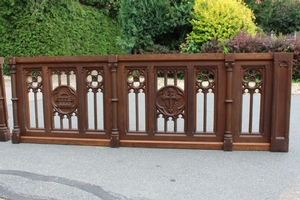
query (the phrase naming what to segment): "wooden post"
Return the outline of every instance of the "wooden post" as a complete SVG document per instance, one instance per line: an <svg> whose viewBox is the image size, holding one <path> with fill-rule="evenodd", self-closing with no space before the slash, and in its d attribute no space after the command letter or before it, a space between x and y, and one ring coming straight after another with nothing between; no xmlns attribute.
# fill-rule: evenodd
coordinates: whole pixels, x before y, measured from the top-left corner
<svg viewBox="0 0 300 200"><path fill-rule="evenodd" d="M234 64L234 54L226 54L225 57L225 64L227 73L226 88L226 101L225 99L226 107L226 127L224 137L224 143L223 150L226 151L232 151L233 144L233 140L231 128L232 120L232 102L233 104L232 95L232 81L233 83L232 76Z"/></svg>
<svg viewBox="0 0 300 200"><path fill-rule="evenodd" d="M2 71L4 59L2 56L0 59L0 141L6 141L10 140L11 136L10 131L8 127L8 120L7 105L6 101L5 84L5 80L4 82Z"/></svg>
<svg viewBox="0 0 300 200"><path fill-rule="evenodd" d="M111 139L110 144L111 142L111 147L118 148L119 146L119 139L118 120L118 105L117 86L117 70L118 66L117 55L112 55L108 57L108 65L111 69L111 78L112 96L111 100L112 104L112 128Z"/></svg>
<svg viewBox="0 0 300 200"><path fill-rule="evenodd" d="M16 143L14 144L21 142L19 141L20 135L20 130L18 118L19 117L18 106L18 102L16 84L16 70L17 72L15 58L9 58L8 61L8 65L10 70L11 76L11 80L12 98L13 118L14 125L12 133L12 143Z"/></svg>
<svg viewBox="0 0 300 200"><path fill-rule="evenodd" d="M291 90L293 55L292 53L274 53L274 59L273 88L272 117L271 140L271 152L288 152L289 142L289 132L290 112Z"/></svg>

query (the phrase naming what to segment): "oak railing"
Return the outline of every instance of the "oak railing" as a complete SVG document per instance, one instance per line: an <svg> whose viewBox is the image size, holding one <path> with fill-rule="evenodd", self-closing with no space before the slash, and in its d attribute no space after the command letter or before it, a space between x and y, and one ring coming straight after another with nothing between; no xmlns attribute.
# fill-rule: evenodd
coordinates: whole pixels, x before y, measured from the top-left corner
<svg viewBox="0 0 300 200"><path fill-rule="evenodd" d="M97 145L116 147L122 146L143 147L189 148L235 150L255 150L288 151L291 85L293 53L254 53L252 54L200 54L186 55L182 54L162 55L120 55L98 56L50 57L16 57L8 59L8 64L11 71L12 89L12 99L14 127L12 133L12 143L24 142L70 144Z"/></svg>

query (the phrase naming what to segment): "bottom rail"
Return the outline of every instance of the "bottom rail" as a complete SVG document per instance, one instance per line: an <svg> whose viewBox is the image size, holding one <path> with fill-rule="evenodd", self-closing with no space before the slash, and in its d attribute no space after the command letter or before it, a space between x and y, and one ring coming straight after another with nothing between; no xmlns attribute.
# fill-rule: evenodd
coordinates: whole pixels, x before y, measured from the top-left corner
<svg viewBox="0 0 300 200"><path fill-rule="evenodd" d="M23 143L30 143L49 144L53 144L72 145L77 145L96 146L110 146L110 140L108 139L96 139L78 138L69 138L51 137L40 137L24 136L20 136L20 142Z"/></svg>
<svg viewBox="0 0 300 200"><path fill-rule="evenodd" d="M195 149L216 150L223 150L223 142L194 142L172 141L161 141L139 140L120 140L120 147L131 147L154 148L167 148L190 149ZM76 138L71 138L49 137L22 136L21 135L20 140L21 143L27 143L50 144L73 145L99 146L105 146L110 147L110 139L98 139ZM270 143L233 143L233 150L262 151L270 151Z"/></svg>

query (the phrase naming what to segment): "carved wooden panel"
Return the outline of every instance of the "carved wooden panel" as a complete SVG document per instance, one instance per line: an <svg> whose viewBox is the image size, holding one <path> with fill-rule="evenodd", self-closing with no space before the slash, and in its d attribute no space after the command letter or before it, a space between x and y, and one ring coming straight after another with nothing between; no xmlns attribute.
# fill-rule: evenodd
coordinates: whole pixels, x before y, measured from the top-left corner
<svg viewBox="0 0 300 200"><path fill-rule="evenodd" d="M216 68L215 66L211 66L209 67L205 67L197 68L195 73L196 79L195 77L196 99L196 132L203 133L208 134L206 133L211 133L215 132L214 128L215 124L215 102L216 80Z"/></svg>
<svg viewBox="0 0 300 200"><path fill-rule="evenodd" d="M186 130L186 92L185 94L186 82L185 78L187 69L183 67L173 68L157 68L156 73L157 74L156 85L157 90L156 95L156 119L156 130L159 134L161 132L180 133L184 133Z"/></svg>
<svg viewBox="0 0 300 200"><path fill-rule="evenodd" d="M244 67L242 73L243 74L242 81L242 107L242 122L241 133L244 134L260 134L261 108L261 104L263 80L264 76L263 75L263 71L264 69L260 67L252 68L254 67ZM254 110L254 106L255 104L256 108Z"/></svg>
<svg viewBox="0 0 300 200"><path fill-rule="evenodd" d="M43 112L43 99L42 95L43 91L43 82L42 73L41 69L33 69L29 70L26 70L25 72L27 91L26 97L27 107L28 108L27 113L27 126L31 128L43 128L44 126L44 122L43 117L44 119Z"/></svg>
<svg viewBox="0 0 300 200"><path fill-rule="evenodd" d="M78 96L76 88L77 87L76 80L76 70L71 68L64 68L60 69L56 69L51 71L52 76L51 79L52 90L51 94L52 112L52 129L78 129L78 121L77 117L78 113Z"/></svg>
<svg viewBox="0 0 300 200"><path fill-rule="evenodd" d="M127 122L127 131L131 132L146 131L146 116L148 112L146 109L146 88L147 84L146 73L146 69L140 68L139 69L135 68L127 68L125 71L126 75L127 93L127 102L128 107L127 114L128 121Z"/></svg>
<svg viewBox="0 0 300 200"><path fill-rule="evenodd" d="M86 94L86 101L87 101L86 105L87 115L86 113L88 128L90 130L103 130L105 129L104 122L104 114L105 110L104 101L104 72L103 67L94 67L90 68L86 68L85 70L85 74Z"/></svg>

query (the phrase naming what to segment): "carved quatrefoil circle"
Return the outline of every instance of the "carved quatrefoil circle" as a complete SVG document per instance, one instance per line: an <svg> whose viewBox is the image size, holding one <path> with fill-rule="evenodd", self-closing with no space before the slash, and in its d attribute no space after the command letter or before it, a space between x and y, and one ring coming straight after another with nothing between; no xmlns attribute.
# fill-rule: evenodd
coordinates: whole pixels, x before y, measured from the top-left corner
<svg viewBox="0 0 300 200"><path fill-rule="evenodd" d="M62 114L69 114L74 112L77 108L78 99L76 91L71 87L67 86L60 86L56 88L55 88L52 93L52 104L54 109L58 112Z"/></svg>
<svg viewBox="0 0 300 200"><path fill-rule="evenodd" d="M176 116L180 114L181 114L184 109L185 103L184 92L179 88L175 86L168 86L161 88L157 93L157 107L159 111L163 114L167 116Z"/></svg>

